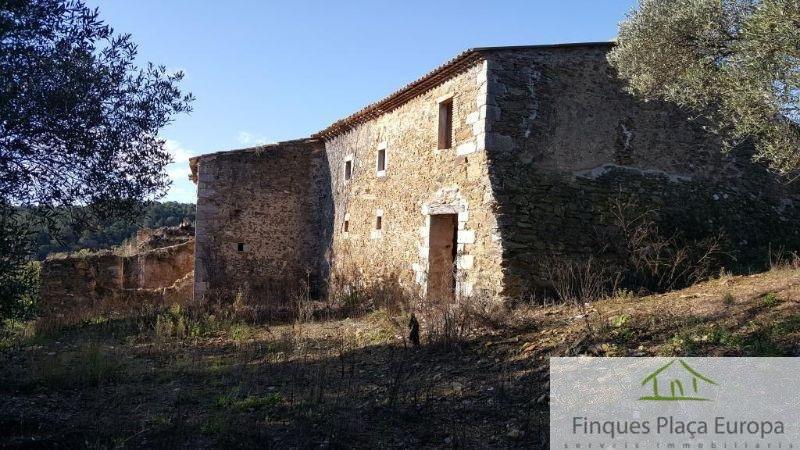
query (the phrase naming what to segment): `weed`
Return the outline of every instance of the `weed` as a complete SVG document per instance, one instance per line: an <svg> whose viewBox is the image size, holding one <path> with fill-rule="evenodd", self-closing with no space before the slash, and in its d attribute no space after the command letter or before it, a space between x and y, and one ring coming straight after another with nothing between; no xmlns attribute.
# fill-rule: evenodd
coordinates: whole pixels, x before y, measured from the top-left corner
<svg viewBox="0 0 800 450"><path fill-rule="evenodd" d="M778 304L779 300L775 294L773 293L767 293L763 298L763 302L764 306L768 307L772 307Z"/></svg>
<svg viewBox="0 0 800 450"><path fill-rule="evenodd" d="M733 295L729 292L728 292L724 294L723 299L723 304L726 306L731 306L735 304L735 299Z"/></svg>
<svg viewBox="0 0 800 450"><path fill-rule="evenodd" d="M742 345L742 337L723 327L713 327L707 335L706 334L708 344L719 345L732 349L740 349Z"/></svg>
<svg viewBox="0 0 800 450"><path fill-rule="evenodd" d="M281 404L285 401L282 395L278 393L274 393L264 396L248 396L243 399L235 401L230 405L231 408L242 411L270 408Z"/></svg>
<svg viewBox="0 0 800 450"><path fill-rule="evenodd" d="M743 341L742 346L748 356L772 357L781 356L786 356L776 341L771 330L761 330L751 334Z"/></svg>
<svg viewBox="0 0 800 450"><path fill-rule="evenodd" d="M630 316L626 314L612 317L610 320L612 338L619 344L624 344L632 340L635 336L635 332L630 326Z"/></svg>
<svg viewBox="0 0 800 450"><path fill-rule="evenodd" d="M285 403L285 398L279 393L271 393L263 396L249 395L240 399L241 388L237 387L232 389L226 394L218 396L213 403L217 408L234 410L239 411L245 411L269 408Z"/></svg>
<svg viewBox="0 0 800 450"><path fill-rule="evenodd" d="M622 300L632 300L632 299L636 298L636 295L632 290L628 289L618 289L613 293L613 297Z"/></svg>
<svg viewBox="0 0 800 450"><path fill-rule="evenodd" d="M699 348L698 341L695 335L688 331L682 331L675 334L670 340L668 347L671 354L679 356L691 356L697 354Z"/></svg>
<svg viewBox="0 0 800 450"><path fill-rule="evenodd" d="M772 327L772 335L776 337L781 337L785 335L795 333L800 331L800 315L791 315L784 320L774 324Z"/></svg>
<svg viewBox="0 0 800 450"><path fill-rule="evenodd" d="M246 324L237 323L231 326L229 330L230 337L235 341L240 342L245 341L252 338L254 334L252 327Z"/></svg>

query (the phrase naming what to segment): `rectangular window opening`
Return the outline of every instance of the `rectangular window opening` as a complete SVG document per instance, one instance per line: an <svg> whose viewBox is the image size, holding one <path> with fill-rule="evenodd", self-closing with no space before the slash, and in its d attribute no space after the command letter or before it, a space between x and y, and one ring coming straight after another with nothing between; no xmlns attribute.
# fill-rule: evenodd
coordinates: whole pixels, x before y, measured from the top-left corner
<svg viewBox="0 0 800 450"><path fill-rule="evenodd" d="M237 243L237 251L240 252L244 252L244 243Z"/></svg>
<svg viewBox="0 0 800 450"><path fill-rule="evenodd" d="M381 230L382 228L382 216L378 215L377 217L376 215L375 229L377 230Z"/></svg>
<svg viewBox="0 0 800 450"><path fill-rule="evenodd" d="M386 163L386 150L384 149L380 149L379 151L378 149L377 160L377 172L381 172L385 171Z"/></svg>
<svg viewBox="0 0 800 450"><path fill-rule="evenodd" d="M345 163L344 176L345 180L350 180L352 175L352 161L347 160L349 161L345 161Z"/></svg>
<svg viewBox="0 0 800 450"><path fill-rule="evenodd" d="M349 231L349 220L344 220L343 225L343 231L344 233L348 233Z"/></svg>
<svg viewBox="0 0 800 450"><path fill-rule="evenodd" d="M438 143L438 149L446 149L451 148L452 144L453 118L453 99L449 99L439 103Z"/></svg>

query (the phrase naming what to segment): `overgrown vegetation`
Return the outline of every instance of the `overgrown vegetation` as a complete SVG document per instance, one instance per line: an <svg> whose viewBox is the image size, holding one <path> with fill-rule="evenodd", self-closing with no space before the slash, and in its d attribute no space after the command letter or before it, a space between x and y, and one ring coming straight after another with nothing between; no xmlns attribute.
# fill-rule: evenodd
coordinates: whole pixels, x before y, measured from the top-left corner
<svg viewBox="0 0 800 450"><path fill-rule="evenodd" d="M768 273L747 277L719 276L685 290L649 297L634 296L620 290L621 296L591 303L502 307L488 300L444 304L409 296L391 303L392 309L372 306L389 300L369 298L388 295L388 288L371 292L367 285L330 302L348 302L360 314L342 318L334 304L315 303L309 312L295 311L294 320L280 323L255 321L243 295L235 309L232 303L171 305L161 308L142 308L123 316L89 317L81 324L58 328L19 327L17 339L0 352L0 423L13 424L7 442L31 438L97 446L249 446L305 447L314 446L403 447L436 446L444 444L538 447L547 442L547 356L580 354L613 356L656 355L797 355L800 336L800 271L782 264ZM417 314L421 325L421 347L414 347L407 339L409 312ZM54 422L40 427L45 417Z"/></svg>
<svg viewBox="0 0 800 450"><path fill-rule="evenodd" d="M20 266L15 270L3 273L4 279L0 279L0 297L6 301L0 301L0 318L5 318L11 320L24 320L31 319L37 314L40 280L40 263L35 261Z"/></svg>
<svg viewBox="0 0 800 450"><path fill-rule="evenodd" d="M726 252L724 234L698 239L689 239L677 232L665 233L658 225L659 211L652 209L642 209L634 197L617 197L605 213L604 222L610 226L597 236L598 248L597 254L580 259L571 259L556 255L543 258L540 263L540 270L555 295L560 301L582 303L617 295L645 294L680 289L707 279L723 270L725 261L732 261L732 256Z"/></svg>

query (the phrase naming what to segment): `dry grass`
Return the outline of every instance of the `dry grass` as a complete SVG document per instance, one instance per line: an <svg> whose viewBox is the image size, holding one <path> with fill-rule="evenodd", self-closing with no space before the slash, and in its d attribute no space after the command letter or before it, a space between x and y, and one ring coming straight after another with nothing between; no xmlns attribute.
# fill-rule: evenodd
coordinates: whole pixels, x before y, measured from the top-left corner
<svg viewBox="0 0 800 450"><path fill-rule="evenodd" d="M724 275L681 291L643 297L626 294L584 305L522 306L510 309L481 298L466 305L427 303L422 299L391 300L385 289L382 300L402 307L376 307L370 292L357 292L359 315L345 319L336 315L340 305L324 304L285 323L257 323L246 309L211 305L173 307L126 317L97 318L44 335L31 333L0 353L0 439L10 447L34 440L44 446L147 447L454 447L542 447L547 439L547 357L557 355L797 355L800 351L800 271L781 263L769 272L744 278ZM407 340L409 312L416 312L422 326L422 347L414 349Z"/></svg>

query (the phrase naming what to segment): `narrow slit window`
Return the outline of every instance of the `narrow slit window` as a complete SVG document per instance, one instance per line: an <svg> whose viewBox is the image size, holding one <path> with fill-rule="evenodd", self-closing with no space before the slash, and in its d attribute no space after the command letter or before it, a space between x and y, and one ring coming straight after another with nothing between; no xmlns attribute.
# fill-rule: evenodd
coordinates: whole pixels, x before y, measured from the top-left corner
<svg viewBox="0 0 800 450"><path fill-rule="evenodd" d="M349 220L345 219L343 223L343 225L342 229L344 233L348 233L349 231Z"/></svg>
<svg viewBox="0 0 800 450"><path fill-rule="evenodd" d="M344 174L345 181L346 180L350 180L352 176L352 160L347 160L349 161L345 161Z"/></svg>
<svg viewBox="0 0 800 450"><path fill-rule="evenodd" d="M452 144L453 118L453 99L449 99L439 103L438 143L438 149L446 149L451 148Z"/></svg>
<svg viewBox="0 0 800 450"><path fill-rule="evenodd" d="M240 252L244 252L244 243L237 243L237 251Z"/></svg>
<svg viewBox="0 0 800 450"><path fill-rule="evenodd" d="M381 230L382 228L382 217L381 215L377 215L376 217L375 228L377 230Z"/></svg>
<svg viewBox="0 0 800 450"><path fill-rule="evenodd" d="M380 172L384 172L386 167L386 150L384 149L379 149L377 155L377 171Z"/></svg>

